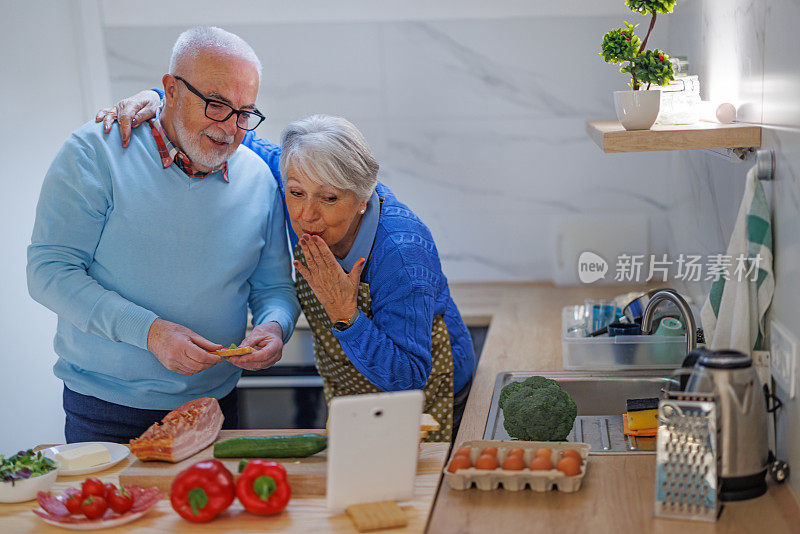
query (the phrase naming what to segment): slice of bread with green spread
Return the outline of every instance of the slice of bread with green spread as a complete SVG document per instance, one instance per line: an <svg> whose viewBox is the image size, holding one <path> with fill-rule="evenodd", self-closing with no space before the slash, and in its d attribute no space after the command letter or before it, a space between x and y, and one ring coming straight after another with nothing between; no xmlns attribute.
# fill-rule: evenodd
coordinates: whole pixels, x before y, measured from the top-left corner
<svg viewBox="0 0 800 534"><path fill-rule="evenodd" d="M256 351L254 348L247 346L242 347L237 347L222 349L215 351L211 351L211 353L225 358L233 356L245 355Z"/></svg>

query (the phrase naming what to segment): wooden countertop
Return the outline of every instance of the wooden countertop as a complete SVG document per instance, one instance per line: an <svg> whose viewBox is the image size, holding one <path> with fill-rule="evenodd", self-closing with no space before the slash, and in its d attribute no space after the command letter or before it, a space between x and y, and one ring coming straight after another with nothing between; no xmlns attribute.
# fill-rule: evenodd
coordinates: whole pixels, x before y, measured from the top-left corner
<svg viewBox="0 0 800 534"><path fill-rule="evenodd" d="M126 525L102 532L137 532L159 534L166 532L268 532L325 533L348 534L358 532L348 517L342 513L332 513L327 509L325 497L294 496L285 511L275 516L262 517L247 513L236 499L230 508L208 523L196 524L182 519L171 507L169 500L162 500L142 518ZM413 499L399 503L409 519L407 527L400 529L392 529L391 533L423 533L436 492L448 449L448 443L421 443ZM0 533L65 533L64 529L46 524L31 511L38 506L35 500L23 503L9 504L0 503ZM76 487L88 476L96 476L105 482L118 484L120 472L136 460L132 455L112 468L94 475L59 477L51 492L58 493L69 487ZM237 435L272 435L286 433L314 432L314 430L294 431L254 431L238 431Z"/></svg>
<svg viewBox="0 0 800 534"><path fill-rule="evenodd" d="M386 532L421 532L435 494L435 499L426 530L432 534L449 533L491 532L499 528L508 532L639 532L672 533L676 531L708 533L797 532L800 524L800 508L788 485L770 485L767 495L749 501L727 504L718 522L713 524L653 518L654 455L617 455L591 456L588 470L581 489L573 494L481 490L451 491L445 483L439 486L447 448L445 444L422 443L414 500L407 505L411 520L407 529ZM550 284L499 283L495 284L452 284L451 289L461 312L469 324L490 324L457 442L482 438L496 375L503 371L561 371L560 311L563 306L582 303L585 297L605 297L642 288L618 286L556 287ZM243 512L238 503L217 520L200 526L183 521L172 511L168 501L162 501L144 518L118 530L159 533L166 531L191 532L210 531L356 532L345 515L332 515L326 510L324 498L296 498L289 503L288 512L273 518L260 518ZM61 529L46 525L31 512L34 502L0 505L0 532L65 532ZM104 481L117 482L119 473L130 459L100 475ZM84 477L63 477L56 483L55 492L76 484Z"/></svg>
<svg viewBox="0 0 800 534"><path fill-rule="evenodd" d="M537 493L530 491L481 490L451 491L445 482L441 485L428 526L428 532L435 534L448 533L490 532L498 527L507 532L677 532L797 532L800 527L800 508L788 484L778 485L770 483L768 494L759 498L739 503L727 503L718 522L711 524L653 517L655 455L593 455L581 489L575 494L562 494L556 491ZM482 438L488 415L492 392L497 374L504 371L562 371L560 324L562 307L572 304L581 304L586 297L609 297L643 287L607 286L556 287L551 284L498 283L494 284L452 284L451 290L462 314L466 317L486 317L489 328L456 443Z"/></svg>

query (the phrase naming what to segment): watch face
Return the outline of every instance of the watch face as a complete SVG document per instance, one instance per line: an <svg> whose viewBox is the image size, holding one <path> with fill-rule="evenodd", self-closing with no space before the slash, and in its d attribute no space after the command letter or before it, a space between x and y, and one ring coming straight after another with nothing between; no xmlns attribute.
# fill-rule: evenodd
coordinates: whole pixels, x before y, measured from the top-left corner
<svg viewBox="0 0 800 534"><path fill-rule="evenodd" d="M358 317L359 313L357 310L356 313L347 321L338 321L333 324L333 328L338 331L342 331L348 328L355 322Z"/></svg>

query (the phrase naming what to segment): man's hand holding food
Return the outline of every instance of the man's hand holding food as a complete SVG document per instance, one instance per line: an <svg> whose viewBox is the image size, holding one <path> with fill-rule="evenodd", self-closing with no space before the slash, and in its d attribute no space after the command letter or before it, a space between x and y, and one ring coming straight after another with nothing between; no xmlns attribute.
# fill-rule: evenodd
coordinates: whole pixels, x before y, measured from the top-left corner
<svg viewBox="0 0 800 534"><path fill-rule="evenodd" d="M248 346L254 348L255 352L239 356L232 356L226 359L234 365L247 370L258 370L270 367L280 360L282 355L283 341L283 332L281 326L275 322L268 322L263 324L255 326L250 334L242 341L241 346Z"/></svg>

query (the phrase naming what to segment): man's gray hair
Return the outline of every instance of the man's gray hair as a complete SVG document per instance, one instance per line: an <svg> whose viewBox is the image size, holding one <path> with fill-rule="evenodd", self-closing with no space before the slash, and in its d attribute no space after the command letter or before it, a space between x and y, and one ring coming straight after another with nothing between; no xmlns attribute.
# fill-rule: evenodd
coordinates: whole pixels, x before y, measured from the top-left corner
<svg viewBox="0 0 800 534"><path fill-rule="evenodd" d="M285 180L290 165L315 182L342 190L354 192L359 199L366 200L371 196L376 186L379 166L360 131L351 123L344 118L325 115L314 115L290 124L283 130L281 142L280 170Z"/></svg>
<svg viewBox="0 0 800 534"><path fill-rule="evenodd" d="M173 75L179 74L178 69L182 62L202 49L217 49L226 53L238 56L252 63L257 69L260 82L262 71L262 65L251 46L239 36L217 27L199 26L187 30L180 34L173 47L169 67L169 73Z"/></svg>

